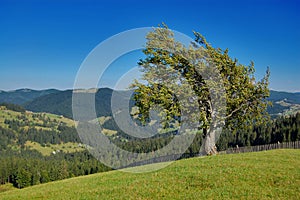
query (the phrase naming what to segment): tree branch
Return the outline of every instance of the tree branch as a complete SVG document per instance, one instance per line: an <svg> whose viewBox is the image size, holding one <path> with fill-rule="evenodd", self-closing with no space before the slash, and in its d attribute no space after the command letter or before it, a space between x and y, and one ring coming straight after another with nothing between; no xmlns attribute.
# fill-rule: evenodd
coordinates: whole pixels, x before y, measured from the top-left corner
<svg viewBox="0 0 300 200"><path fill-rule="evenodd" d="M248 100L245 104L241 104L241 106L232 111L230 114L225 117L225 119L228 119L229 118L235 113L242 109L245 105L248 105L249 106L250 102ZM246 106L246 110L249 108L248 106L247 108Z"/></svg>

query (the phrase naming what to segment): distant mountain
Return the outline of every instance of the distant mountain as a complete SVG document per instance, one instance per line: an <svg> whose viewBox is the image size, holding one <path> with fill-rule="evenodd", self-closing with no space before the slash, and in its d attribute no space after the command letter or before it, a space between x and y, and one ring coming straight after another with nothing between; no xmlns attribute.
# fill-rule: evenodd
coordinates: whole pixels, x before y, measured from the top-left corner
<svg viewBox="0 0 300 200"><path fill-rule="evenodd" d="M277 102L283 100L284 100L288 103L295 104L300 104L300 93L296 93L282 92L275 91L271 90L270 93L270 95L269 100L273 102Z"/></svg>
<svg viewBox="0 0 300 200"><path fill-rule="evenodd" d="M67 90L65 91L58 91L58 92L45 95L36 98L31 101L28 102L23 105L25 108L27 110L35 112L44 112L51 113L59 115L62 115L69 118L72 118L72 111L71 107L72 103L72 90Z"/></svg>
<svg viewBox="0 0 300 200"><path fill-rule="evenodd" d="M64 91L61 91L36 98L30 102L23 105L28 110L35 112L46 112L64 116L69 118L73 118L72 109L72 96L73 90L68 90ZM114 91L108 88L102 88L96 91L95 97L96 109L97 117L106 116L112 116L111 107L111 100L112 94L117 95L117 99L124 102L126 97L126 91ZM81 91L83 95L90 95L86 89L85 91Z"/></svg>
<svg viewBox="0 0 300 200"><path fill-rule="evenodd" d="M62 91L53 89L43 90L19 89L21 90L10 91L8 92L4 91L0 91L0 103L4 102L9 103L18 104L24 106L28 110L36 112L46 112L66 116L64 117L73 118L72 109L72 90L68 90ZM270 113L272 117L276 117L281 115L290 114L300 111L300 93L279 92L271 90L269 99L273 104L273 106L268 108L268 112ZM112 116L111 107L111 98L112 94L120 95L116 98L123 102L127 100L128 103L128 98L125 91L114 91L108 88L102 88L97 91L95 96L97 117L106 116ZM84 90L83 95L86 91L87 93L92 91ZM131 106L134 104L130 101Z"/></svg>
<svg viewBox="0 0 300 200"><path fill-rule="evenodd" d="M59 90L53 89L41 90L23 89L17 89L19 90L9 91L0 91L0 103L8 103L17 104L21 105L27 102L34 100L34 99L45 95L52 94L53 94L60 91Z"/></svg>
<svg viewBox="0 0 300 200"><path fill-rule="evenodd" d="M300 93L296 93L282 92L270 90L270 97L267 99L273 103L273 105L272 107L268 107L268 112L273 118L282 115L288 115L293 114L300 111Z"/></svg>

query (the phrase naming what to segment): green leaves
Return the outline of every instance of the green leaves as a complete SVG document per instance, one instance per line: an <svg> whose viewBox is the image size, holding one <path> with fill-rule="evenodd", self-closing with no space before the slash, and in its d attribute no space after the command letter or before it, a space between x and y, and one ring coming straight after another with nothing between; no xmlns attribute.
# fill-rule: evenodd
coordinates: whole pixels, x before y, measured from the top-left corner
<svg viewBox="0 0 300 200"><path fill-rule="evenodd" d="M256 81L254 75L254 63L252 62L247 66L240 64L237 59L230 58L228 49L223 50L219 48L212 47L200 33L194 31L195 41L187 48L181 43L175 40L174 33L165 26L155 29L147 35L147 43L144 52L146 58L140 61L139 64L143 73L143 78L148 84L137 83L132 84L136 89L135 99L136 105L139 109L139 118L142 122L146 122L149 117L149 111L151 107L157 104L163 107L165 112L165 119L163 120L166 125L173 120L179 118L183 112L188 112L188 109L196 105L199 110L193 120L200 122L202 128L210 130L212 121L218 120L226 122L226 127L232 130L246 128L255 123L265 123L269 119L266 109L268 103L266 99L269 95L269 91L268 86L270 73L269 68L263 80ZM217 110L218 104L213 101L217 98L218 102L226 101L226 108ZM193 103L187 101L184 106L179 103L178 99L194 99ZM220 119L216 117L220 113L224 113ZM192 88L192 92L188 92L188 88ZM188 103L194 104L189 108Z"/></svg>

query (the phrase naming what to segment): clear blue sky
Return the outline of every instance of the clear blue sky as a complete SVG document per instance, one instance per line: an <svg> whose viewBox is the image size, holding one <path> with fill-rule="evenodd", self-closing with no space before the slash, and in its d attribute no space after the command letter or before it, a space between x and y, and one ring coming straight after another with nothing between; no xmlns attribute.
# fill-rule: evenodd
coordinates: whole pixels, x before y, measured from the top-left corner
<svg viewBox="0 0 300 200"><path fill-rule="evenodd" d="M186 34L192 37L192 29L201 32L214 47L229 48L230 55L237 58L243 64L248 64L252 59L255 64L257 77L261 78L268 65L271 70L271 89L289 91L300 91L300 1L278 0L249 0L229 1L203 0L141 1L128 1L56 0L19 0L0 0L0 90L12 90L20 88L31 88L35 89L54 88L63 89L72 88L77 71L84 59L92 49L102 41L113 35L126 30L139 27L156 26L162 22L166 23L170 28ZM108 82L114 79L114 71L107 75ZM131 62L135 63L135 56L129 56L127 63ZM122 71L122 64L118 64L115 72Z"/></svg>

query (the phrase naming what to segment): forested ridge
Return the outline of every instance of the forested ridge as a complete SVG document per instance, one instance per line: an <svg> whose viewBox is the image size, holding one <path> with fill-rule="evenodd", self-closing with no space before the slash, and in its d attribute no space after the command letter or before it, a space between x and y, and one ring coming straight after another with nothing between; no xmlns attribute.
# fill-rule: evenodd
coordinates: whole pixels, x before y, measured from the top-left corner
<svg viewBox="0 0 300 200"><path fill-rule="evenodd" d="M18 151L8 150L0 151L0 180L1 184L12 183L15 187L20 188L38 184L72 177L77 176L86 175L111 170L109 168L99 162L94 158L86 151L73 153L65 153L61 152L54 155L44 156L40 153L35 150L22 149Z"/></svg>
<svg viewBox="0 0 300 200"><path fill-rule="evenodd" d="M23 88L25 89L20 89L12 91L0 91L0 103L4 103L2 102L9 103L22 105L25 103L33 100L39 97L54 93L59 92L59 90L53 89L39 90L35 90L29 89Z"/></svg>
<svg viewBox="0 0 300 200"><path fill-rule="evenodd" d="M0 103L15 104L22 106L28 110L36 112L46 112L66 116L64 117L72 118L72 90L67 90L63 91L51 89L38 91L29 89L21 89L19 90L6 92L5 90L0 93ZM268 106L268 111L272 116L277 117L281 113L291 108L292 105L300 105L300 99L299 101L300 93L295 93L272 91L271 89L268 100L272 102L273 106ZM114 90L107 88L102 88L97 91L96 96L96 108L98 117L103 116L110 116L111 114L109 109L111 96ZM282 105L277 102L286 101L289 105ZM119 91L120 94L123 93ZM132 101L131 105L134 103Z"/></svg>
<svg viewBox="0 0 300 200"><path fill-rule="evenodd" d="M45 113L35 113L27 112L19 106L9 105L2 105L0 110L7 116L0 121L0 180L1 184L7 183L11 183L18 188L76 176L111 170L92 157L88 151L83 149L79 151L72 152L56 151L50 155L45 156L37 150L26 145L26 140L40 144L45 148L51 145L63 144L69 141L81 146L80 140L74 126L60 116L53 117ZM224 150L230 147L241 146L250 146L273 143L295 141L300 140L300 113L289 116L283 116L273 120L264 126L256 127L251 127L246 130L238 130L233 134L225 129L217 143L218 151ZM163 147L168 144L177 133L176 130L161 134L145 139L138 139L128 135L121 131L113 120L109 119L104 122L102 126L113 130L117 130L117 134L109 136L111 141L123 149L137 153L154 151ZM186 157L192 157L198 155L202 138L201 132L195 136L194 141L183 156Z"/></svg>
<svg viewBox="0 0 300 200"><path fill-rule="evenodd" d="M25 109L17 105L9 104L1 104L0 109L1 116L0 125L0 184L11 183L17 188L21 188L51 181L59 180L76 176L85 175L110 170L110 169L99 162L89 154L89 152L82 147L80 149L77 145L81 146L79 137L74 126L70 124L70 120L65 118L44 113L34 113L25 111ZM50 155L43 155L39 150L27 145L28 141L41 145L42 149L50 148L51 145L61 145L61 150L54 150ZM64 152L65 145L69 142L74 144L75 151L70 152Z"/></svg>

